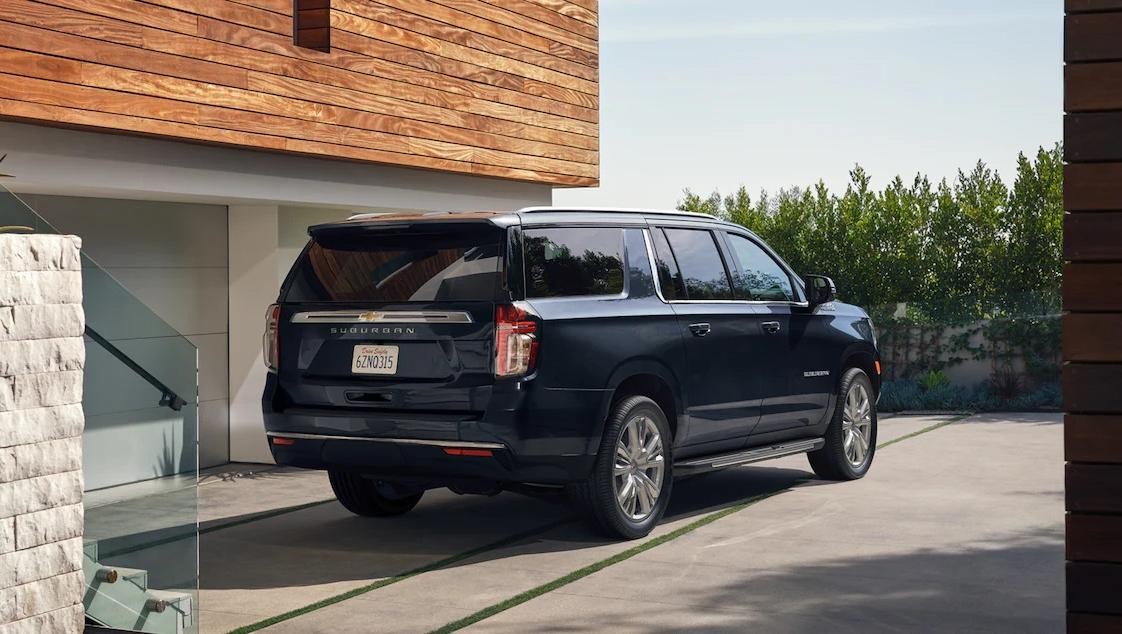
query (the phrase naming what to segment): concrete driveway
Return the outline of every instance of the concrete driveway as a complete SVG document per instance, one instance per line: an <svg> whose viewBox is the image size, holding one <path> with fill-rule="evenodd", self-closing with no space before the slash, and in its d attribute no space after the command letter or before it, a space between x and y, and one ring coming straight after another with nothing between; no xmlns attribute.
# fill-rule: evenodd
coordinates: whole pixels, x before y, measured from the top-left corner
<svg viewBox="0 0 1122 634"><path fill-rule="evenodd" d="M594 537L564 504L507 494L489 498L431 491L412 514L388 521L349 516L332 498L323 474L276 469L236 478L216 478L202 487L201 628L207 634L240 628L270 632L427 632L447 626L485 632L675 631L684 629L718 631L1060 631L1063 627L1063 467L1061 415L1013 414L969 417L906 416L882 419L877 460L867 478L850 484L815 481L802 455L677 481L668 517L646 541L614 543Z"/></svg>

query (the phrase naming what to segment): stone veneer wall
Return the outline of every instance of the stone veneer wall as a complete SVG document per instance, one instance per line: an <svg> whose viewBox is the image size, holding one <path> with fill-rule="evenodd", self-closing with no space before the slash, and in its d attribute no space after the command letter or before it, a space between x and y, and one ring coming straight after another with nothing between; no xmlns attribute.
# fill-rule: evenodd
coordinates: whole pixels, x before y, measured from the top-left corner
<svg viewBox="0 0 1122 634"><path fill-rule="evenodd" d="M82 391L84 357L82 290L79 252L81 240L73 236L0 234L0 634L59 632L80 632L83 626L83 562Z"/></svg>

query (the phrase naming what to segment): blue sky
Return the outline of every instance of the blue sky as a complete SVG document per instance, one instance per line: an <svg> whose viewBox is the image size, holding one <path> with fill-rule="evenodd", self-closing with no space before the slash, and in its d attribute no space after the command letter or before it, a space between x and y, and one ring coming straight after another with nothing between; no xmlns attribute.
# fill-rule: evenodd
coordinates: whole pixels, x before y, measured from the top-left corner
<svg viewBox="0 0 1122 634"><path fill-rule="evenodd" d="M1062 0L870 0L773 2L760 0L601 0L601 188L555 191L555 204L673 207L685 186L699 192L730 192L743 183L752 191L825 181L832 188L843 188L854 163L863 165L879 187L898 174L909 178L919 171L937 180L984 159L1010 181L1017 153L1059 141L1062 133Z"/></svg>

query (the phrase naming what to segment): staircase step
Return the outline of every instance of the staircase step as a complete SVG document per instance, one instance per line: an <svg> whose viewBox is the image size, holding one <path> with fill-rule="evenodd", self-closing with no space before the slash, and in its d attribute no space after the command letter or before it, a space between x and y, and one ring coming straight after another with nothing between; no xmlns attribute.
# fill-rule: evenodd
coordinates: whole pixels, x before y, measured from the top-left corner
<svg viewBox="0 0 1122 634"><path fill-rule="evenodd" d="M169 609L173 609L183 616L183 624L187 625L191 623L192 619L192 608L193 598L191 594L172 590L148 590L147 594L157 601L164 601Z"/></svg>
<svg viewBox="0 0 1122 634"><path fill-rule="evenodd" d="M128 581L135 584L142 590L147 590L148 572L147 570L127 568L116 566L111 567L118 572L118 583L124 581Z"/></svg>

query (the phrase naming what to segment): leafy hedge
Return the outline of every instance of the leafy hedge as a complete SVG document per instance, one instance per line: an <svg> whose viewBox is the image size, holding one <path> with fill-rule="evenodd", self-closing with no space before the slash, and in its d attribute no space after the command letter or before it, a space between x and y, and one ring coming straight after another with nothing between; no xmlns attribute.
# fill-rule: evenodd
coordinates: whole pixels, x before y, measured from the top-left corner
<svg viewBox="0 0 1122 634"><path fill-rule="evenodd" d="M882 190L873 190L870 175L858 165L851 173L851 180L843 194L831 193L822 181L809 188L791 187L772 195L765 191L754 201L745 186L728 197L715 192L704 198L686 189L679 209L713 214L740 224L760 235L800 273L821 273L835 278L842 300L868 307L893 306L900 302L924 306L924 312L913 316L927 323L963 323L1003 316L1044 315L1058 311L1062 260L1062 150L1058 144L1050 149L1040 148L1032 159L1020 154L1012 187L1007 186L997 173L980 161L968 172L960 171L953 183L944 180L934 186L926 176L916 175L909 185L899 175Z"/></svg>
<svg viewBox="0 0 1122 634"><path fill-rule="evenodd" d="M822 181L808 188L791 187L753 199L744 186L728 197L715 192L704 198L686 189L679 209L713 214L751 229L783 255L796 271L829 275L836 281L841 300L867 307L880 332L887 383L882 409L1031 409L1059 405L1060 326L1059 321L1062 257L1062 148L1058 144L1050 149L1040 148L1031 159L1020 153L1011 187L980 160L970 172L960 170L953 182L934 183L919 174L909 184L898 176L882 189L873 189L870 175L857 165L844 192L832 194ZM921 385L919 380L970 359L991 362L991 380L980 386Z"/></svg>
<svg viewBox="0 0 1122 634"><path fill-rule="evenodd" d="M884 382L877 410L888 412L934 410L967 411L1024 411L1057 410L1061 407L1061 396L1059 383L1049 383L1010 397L1004 397L995 392L990 383L983 383L970 387L945 384L927 388L919 381L910 378Z"/></svg>

